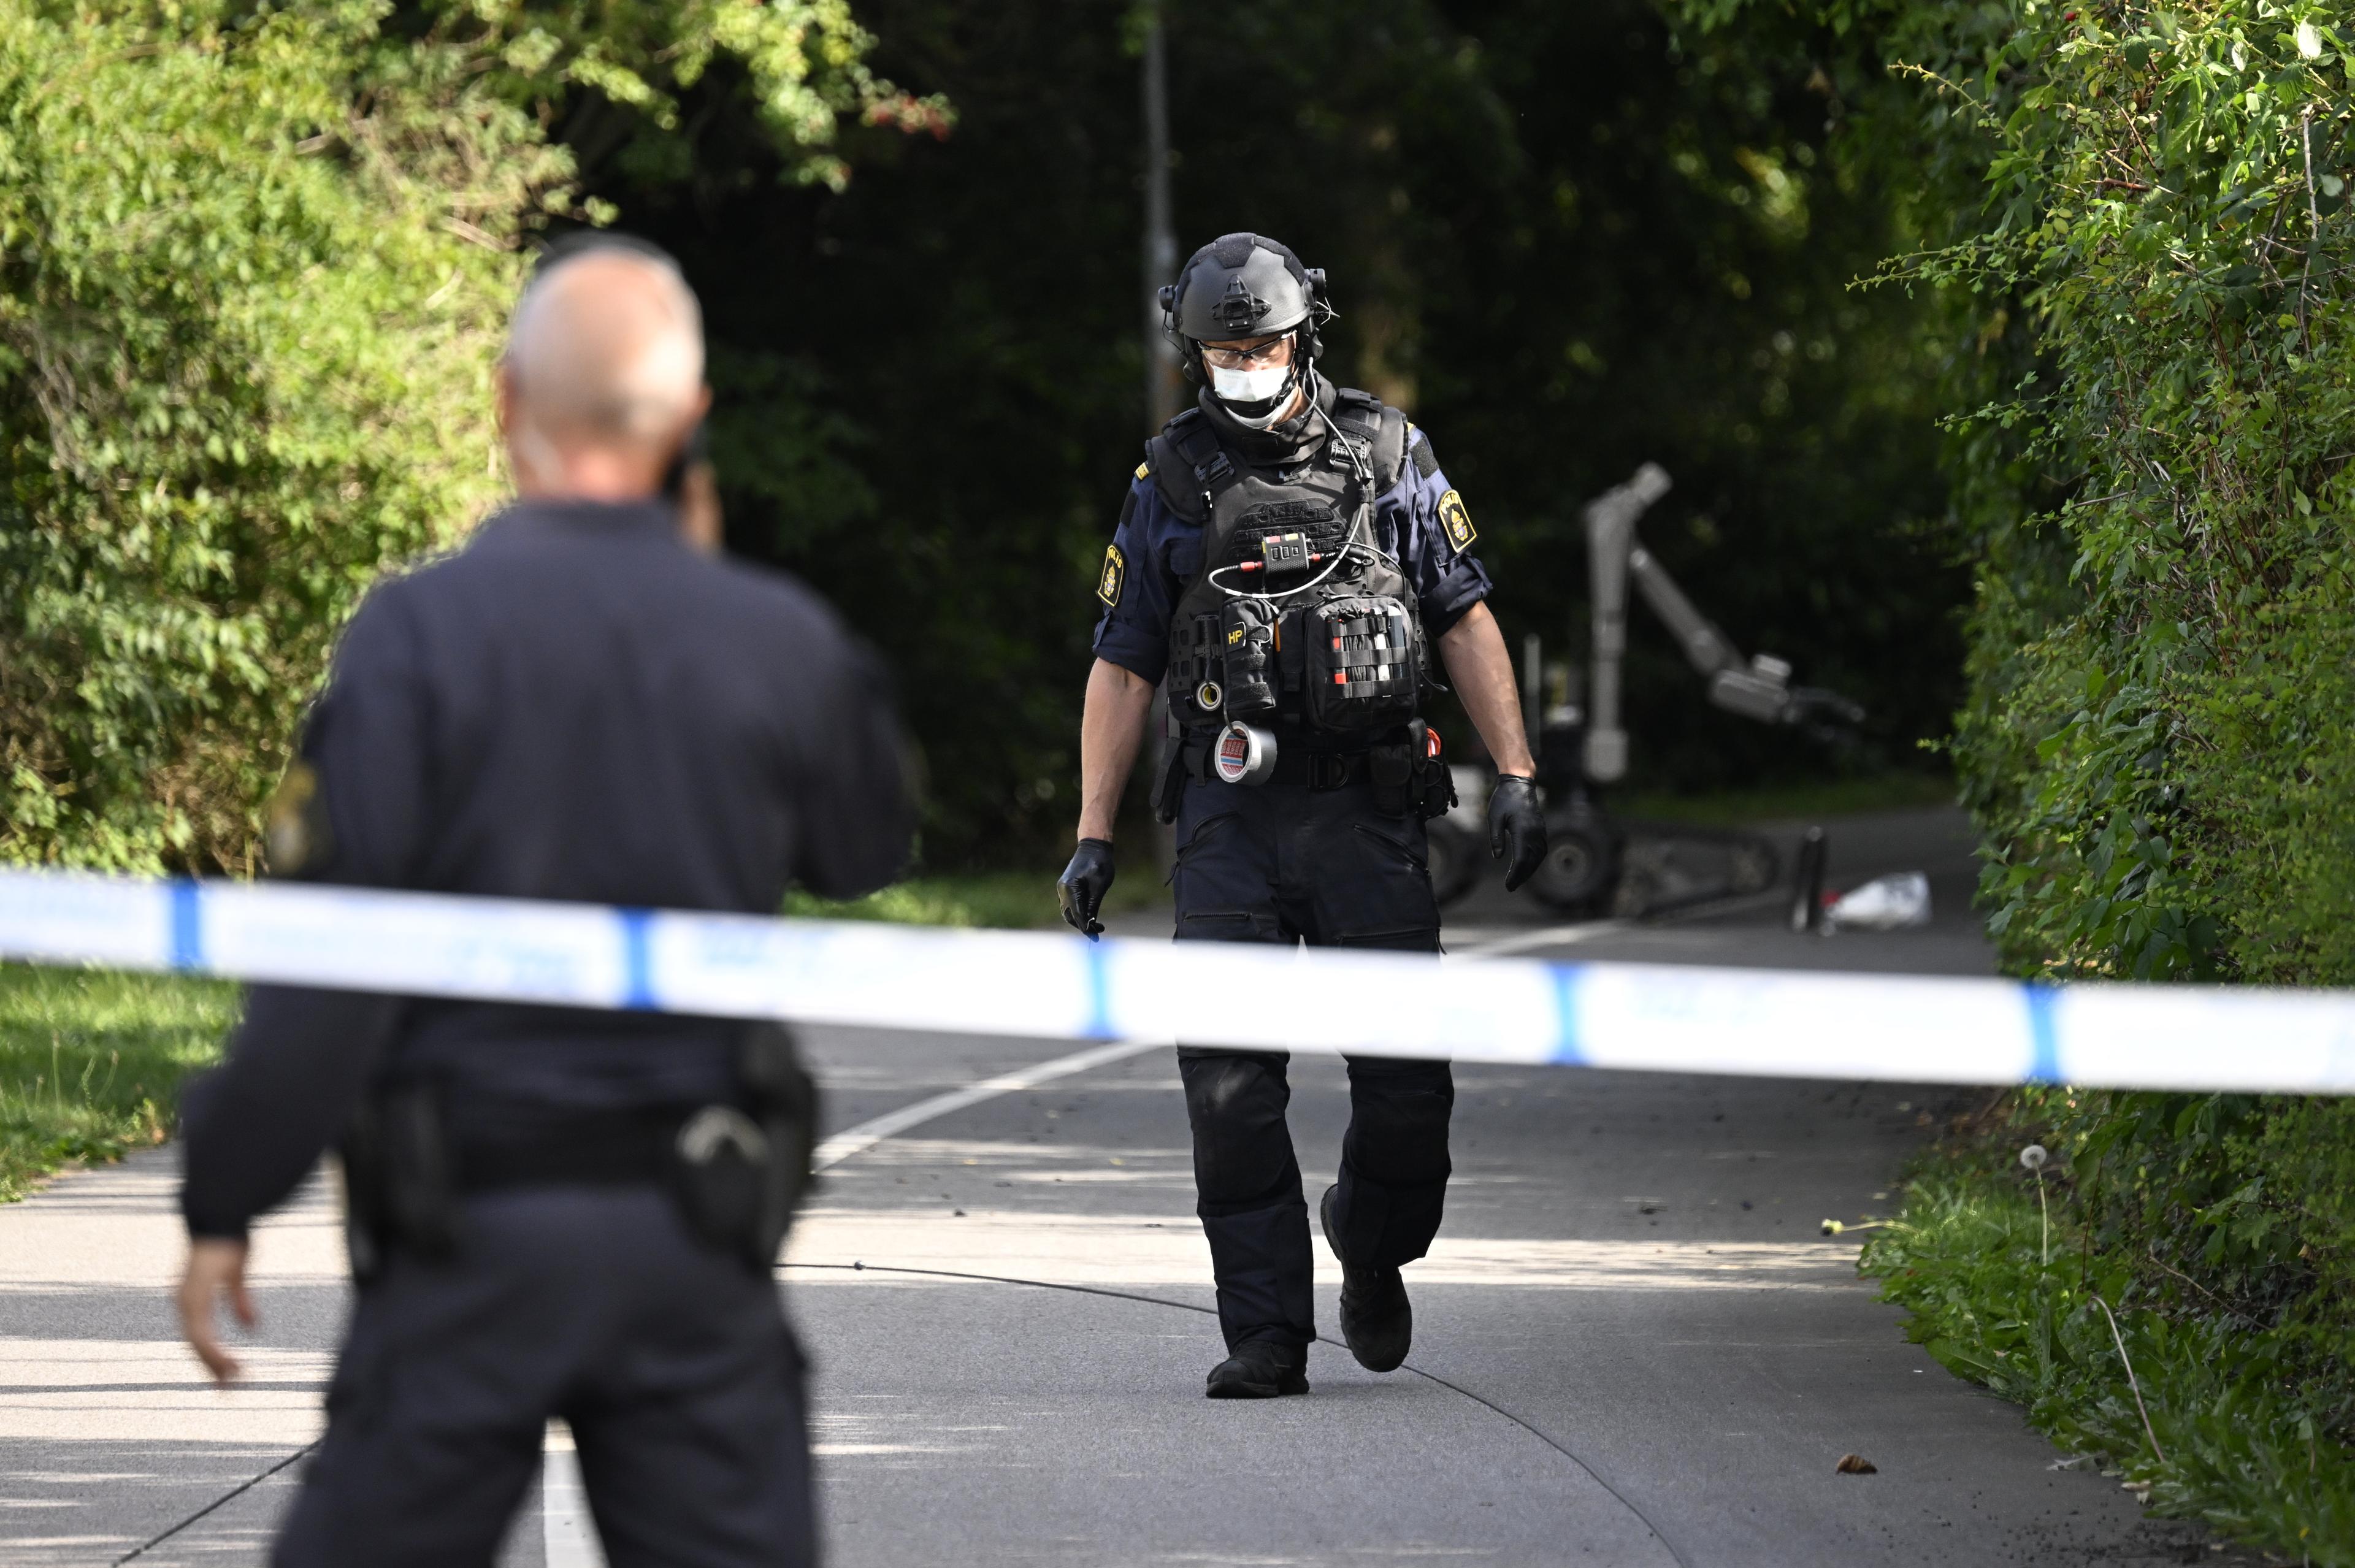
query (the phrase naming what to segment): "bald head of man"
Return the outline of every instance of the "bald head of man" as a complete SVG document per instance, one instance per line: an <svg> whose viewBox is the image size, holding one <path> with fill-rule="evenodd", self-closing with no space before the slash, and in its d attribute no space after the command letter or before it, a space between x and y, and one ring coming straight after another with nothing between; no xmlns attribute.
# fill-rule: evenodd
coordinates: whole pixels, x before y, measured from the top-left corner
<svg viewBox="0 0 2355 1568"><path fill-rule="evenodd" d="M677 268L661 257L617 246L591 248L549 264L530 283L517 306L499 372L499 412L518 492L527 497L620 502L651 497L709 407L699 306Z"/></svg>

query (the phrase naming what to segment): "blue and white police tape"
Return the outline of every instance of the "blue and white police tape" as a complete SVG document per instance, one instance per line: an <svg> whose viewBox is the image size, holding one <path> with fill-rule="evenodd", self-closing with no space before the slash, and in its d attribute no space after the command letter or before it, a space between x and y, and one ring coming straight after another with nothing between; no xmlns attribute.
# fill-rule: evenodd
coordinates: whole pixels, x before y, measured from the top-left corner
<svg viewBox="0 0 2355 1568"><path fill-rule="evenodd" d="M176 881L11 869L0 872L0 958L206 974L250 981L468 998L1059 1039L1171 1039L1241 1048L1810 1078L2307 1093L2355 1091L2355 992L2088 983L2051 987L2003 980L1409 955L1119 940L1092 944L1060 933L952 931L269 883Z"/></svg>

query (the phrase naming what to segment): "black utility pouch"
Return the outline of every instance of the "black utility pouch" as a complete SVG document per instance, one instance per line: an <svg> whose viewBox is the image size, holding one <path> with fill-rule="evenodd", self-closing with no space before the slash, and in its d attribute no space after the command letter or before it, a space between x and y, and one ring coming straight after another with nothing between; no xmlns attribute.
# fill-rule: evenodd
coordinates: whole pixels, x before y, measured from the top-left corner
<svg viewBox="0 0 2355 1568"><path fill-rule="evenodd" d="M1230 720L1273 711L1277 705L1277 684L1281 681L1275 646L1277 612L1262 601L1241 599L1228 601L1221 613L1222 658L1225 676L1223 711Z"/></svg>
<svg viewBox="0 0 2355 1568"><path fill-rule="evenodd" d="M439 1086L426 1080L388 1085L365 1099L347 1130L341 1151L345 1170L346 1241L355 1279L364 1283L379 1272L389 1248L397 1244L429 1261L444 1261L455 1252L456 1172L454 1157Z"/></svg>
<svg viewBox="0 0 2355 1568"><path fill-rule="evenodd" d="M1388 816L1404 817L1413 801L1417 767L1409 747L1403 743L1384 743L1370 748L1366 754L1369 776L1375 810Z"/></svg>
<svg viewBox="0 0 2355 1568"><path fill-rule="evenodd" d="M1424 758L1419 764L1420 781L1419 812L1425 821L1446 816L1459 802L1452 772L1441 758Z"/></svg>
<svg viewBox="0 0 2355 1568"><path fill-rule="evenodd" d="M1172 739L1167 743L1167 755L1155 795L1153 808L1156 820L1165 825L1174 823L1181 807L1187 771L1186 764L1187 746L1182 739Z"/></svg>
<svg viewBox="0 0 2355 1568"><path fill-rule="evenodd" d="M1422 662L1412 623L1402 601L1386 596L1348 596L1328 600L1304 613L1298 640L1305 658L1306 713L1312 726L1328 731L1359 731L1397 725L1413 717L1420 695Z"/></svg>
<svg viewBox="0 0 2355 1568"><path fill-rule="evenodd" d="M746 1104L702 1106L681 1125L673 1147L674 1188L684 1219L698 1238L763 1273L773 1265L798 1204L810 1184L817 1105L816 1087L800 1063L793 1037L780 1023L749 1023L739 1041L737 1069Z"/></svg>

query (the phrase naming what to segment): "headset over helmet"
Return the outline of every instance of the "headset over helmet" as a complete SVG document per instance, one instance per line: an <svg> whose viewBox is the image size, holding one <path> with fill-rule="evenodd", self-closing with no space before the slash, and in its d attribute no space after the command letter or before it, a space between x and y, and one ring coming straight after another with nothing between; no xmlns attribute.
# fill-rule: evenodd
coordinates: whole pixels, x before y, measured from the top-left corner
<svg viewBox="0 0 2355 1568"><path fill-rule="evenodd" d="M1176 282L1159 290L1166 334L1178 346L1184 373L1194 381L1213 380L1213 389L1245 423L1259 423L1281 411L1321 349L1320 325L1333 314L1326 297L1326 276L1322 269L1305 269L1290 248L1270 238L1245 232L1227 234L1197 251L1181 270ZM1236 342L1267 338L1287 334L1295 337L1291 368L1277 386L1220 387L1204 368L1201 346L1206 342Z"/></svg>

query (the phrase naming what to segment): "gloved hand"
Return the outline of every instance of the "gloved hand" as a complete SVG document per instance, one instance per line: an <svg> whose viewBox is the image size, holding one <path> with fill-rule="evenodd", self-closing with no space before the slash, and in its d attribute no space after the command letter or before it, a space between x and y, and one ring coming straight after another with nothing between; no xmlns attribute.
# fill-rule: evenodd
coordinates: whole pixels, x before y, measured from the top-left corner
<svg viewBox="0 0 2355 1568"><path fill-rule="evenodd" d="M1487 803L1492 857L1507 859L1504 885L1508 892L1518 890L1542 863L1548 848L1548 834L1534 780L1514 775L1500 775Z"/></svg>
<svg viewBox="0 0 2355 1568"><path fill-rule="evenodd" d="M1075 853L1058 882L1058 892L1064 921L1094 941L1105 928L1097 917L1103 899L1114 879L1114 849L1110 840L1095 838L1081 839Z"/></svg>

